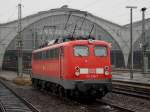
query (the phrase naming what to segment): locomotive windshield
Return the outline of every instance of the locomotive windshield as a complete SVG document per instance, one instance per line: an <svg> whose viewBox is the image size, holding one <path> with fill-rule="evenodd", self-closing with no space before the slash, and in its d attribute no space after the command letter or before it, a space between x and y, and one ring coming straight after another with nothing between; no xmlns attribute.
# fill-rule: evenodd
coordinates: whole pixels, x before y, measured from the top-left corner
<svg viewBox="0 0 150 112"><path fill-rule="evenodd" d="M86 46L75 46L74 49L74 55L77 56L88 56L89 52L88 47Z"/></svg>
<svg viewBox="0 0 150 112"><path fill-rule="evenodd" d="M95 56L107 56L107 51L106 47L100 46L95 46L94 50Z"/></svg>

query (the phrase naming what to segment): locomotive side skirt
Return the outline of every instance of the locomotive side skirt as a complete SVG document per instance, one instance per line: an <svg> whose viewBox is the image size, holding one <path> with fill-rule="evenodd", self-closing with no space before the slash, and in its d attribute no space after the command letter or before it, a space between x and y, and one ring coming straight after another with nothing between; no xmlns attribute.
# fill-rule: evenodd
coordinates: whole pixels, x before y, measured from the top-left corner
<svg viewBox="0 0 150 112"><path fill-rule="evenodd" d="M102 88L107 90L108 92L112 90L112 88L111 79L107 79L91 80L72 80L60 79L52 77L45 76L43 77L41 76L36 74L35 76L33 73L32 78L37 79L38 79L51 82L56 83L60 85L66 89L73 89L71 90L75 89L79 89L79 90L84 92L85 91L91 88L97 89L101 89Z"/></svg>

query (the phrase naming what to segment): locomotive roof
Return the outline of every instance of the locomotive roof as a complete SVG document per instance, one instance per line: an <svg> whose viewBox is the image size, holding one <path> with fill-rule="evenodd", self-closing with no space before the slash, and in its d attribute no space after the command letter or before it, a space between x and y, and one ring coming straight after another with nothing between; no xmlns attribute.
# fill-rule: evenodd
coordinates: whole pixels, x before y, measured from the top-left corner
<svg viewBox="0 0 150 112"><path fill-rule="evenodd" d="M57 48L63 46L77 45L85 45L89 44L89 40L72 40L74 41L69 41L61 43L49 45L50 46L45 46L45 47L34 50L33 53L42 51L46 50L50 48ZM98 45L107 46L109 47L110 45L111 44L105 41L99 40L92 40L92 44L91 42L90 44Z"/></svg>

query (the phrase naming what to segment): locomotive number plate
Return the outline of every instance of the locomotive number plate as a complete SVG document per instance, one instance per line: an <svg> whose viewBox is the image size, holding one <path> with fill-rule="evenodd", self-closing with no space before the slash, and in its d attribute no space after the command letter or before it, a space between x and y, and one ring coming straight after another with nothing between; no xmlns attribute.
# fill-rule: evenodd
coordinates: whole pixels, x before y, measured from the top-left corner
<svg viewBox="0 0 150 112"><path fill-rule="evenodd" d="M96 70L94 69L89 69L89 73L91 74L95 74L96 72Z"/></svg>

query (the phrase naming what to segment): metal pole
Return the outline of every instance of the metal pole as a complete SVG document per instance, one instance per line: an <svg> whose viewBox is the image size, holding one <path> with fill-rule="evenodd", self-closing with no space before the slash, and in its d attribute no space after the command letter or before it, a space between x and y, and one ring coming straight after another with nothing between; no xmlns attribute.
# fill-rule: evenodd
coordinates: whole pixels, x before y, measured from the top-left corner
<svg viewBox="0 0 150 112"><path fill-rule="evenodd" d="M33 33L33 46L35 50L36 39L34 38L36 38L35 35L36 37L35 32L35 28L34 26Z"/></svg>
<svg viewBox="0 0 150 112"><path fill-rule="evenodd" d="M125 8L130 8L130 54L131 52L130 57L130 79L133 79L133 36L132 31L133 33L132 28L133 30L132 25L132 13L133 9L138 8L134 6L128 6Z"/></svg>
<svg viewBox="0 0 150 112"><path fill-rule="evenodd" d="M22 68L23 70L22 63L22 45L23 47L22 40L22 36L21 32L22 28L21 17L22 13L21 15L21 9L22 5L20 4L18 4L18 35L17 42L18 56L18 75L22 77L23 73L22 75Z"/></svg>
<svg viewBox="0 0 150 112"><path fill-rule="evenodd" d="M132 31L132 8L130 9L131 11L131 15L130 13L131 20L131 24L130 22L131 26L130 31L131 35L130 33L131 37L130 45L131 49L130 47L131 51L131 72L130 79L133 79L133 44L132 40L133 42Z"/></svg>
<svg viewBox="0 0 150 112"><path fill-rule="evenodd" d="M146 49L145 42L146 44L145 39L145 14L146 8L145 7L141 9L142 13L142 70L144 74L145 72L145 66L146 68L145 63L145 59L144 59L146 56Z"/></svg>

